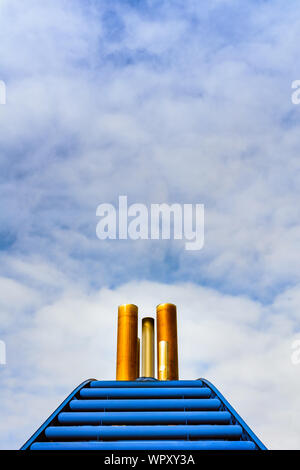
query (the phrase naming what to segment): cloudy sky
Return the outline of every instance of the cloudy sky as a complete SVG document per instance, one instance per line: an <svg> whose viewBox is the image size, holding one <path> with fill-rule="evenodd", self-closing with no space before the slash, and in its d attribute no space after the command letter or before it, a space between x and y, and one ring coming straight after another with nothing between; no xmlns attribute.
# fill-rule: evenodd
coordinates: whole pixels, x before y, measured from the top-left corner
<svg viewBox="0 0 300 470"><path fill-rule="evenodd" d="M291 81L300 79L299 54L300 5L296 0L212 0L208 2L193 0L101 0L0 0L0 78L7 86L7 104L0 106L0 267L0 339L6 343L8 364L0 366L0 448L19 448L75 386L87 378L115 378L117 305L128 302L138 304L140 315L153 315L157 304L169 301L178 305L181 378L205 377L215 384L269 448L300 448L300 364L292 364L292 344L300 338L300 183L299 137L300 107L291 103ZM205 205L205 245L201 251L186 251L181 240L99 240L96 235L96 209L101 202L117 205L119 195L128 195L128 203L201 203Z"/></svg>

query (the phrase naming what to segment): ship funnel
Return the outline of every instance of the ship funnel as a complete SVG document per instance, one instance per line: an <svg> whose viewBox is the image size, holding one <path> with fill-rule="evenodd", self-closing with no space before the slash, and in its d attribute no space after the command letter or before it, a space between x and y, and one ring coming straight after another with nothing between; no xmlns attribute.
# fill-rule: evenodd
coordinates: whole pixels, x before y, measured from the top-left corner
<svg viewBox="0 0 300 470"><path fill-rule="evenodd" d="M140 377L140 341L138 337L138 307L133 304L125 304L118 307L117 357L116 372L116 380L121 381L133 381ZM157 346L157 374L159 380L178 380L179 375L178 370L177 320L177 316L176 305L169 303L157 305L156 312ZM146 317L142 319L142 355L141 359L142 373L142 377L149 378L155 378L154 325L154 318L150 317Z"/></svg>
<svg viewBox="0 0 300 470"><path fill-rule="evenodd" d="M178 354L177 331L177 316L176 305L169 303L165 303L157 306L157 352L158 376L159 380L178 380L179 373L178 372Z"/></svg>
<svg viewBox="0 0 300 470"><path fill-rule="evenodd" d="M124 381L134 380L138 377L139 363L138 350L139 352L138 343L138 306L131 304L125 304L118 307L118 321L117 344L117 357L116 376L116 380L126 380Z"/></svg>
<svg viewBox="0 0 300 470"><path fill-rule="evenodd" d="M150 317L146 317L142 319L142 377L155 377L155 373L154 368L155 368L154 361L154 319Z"/></svg>

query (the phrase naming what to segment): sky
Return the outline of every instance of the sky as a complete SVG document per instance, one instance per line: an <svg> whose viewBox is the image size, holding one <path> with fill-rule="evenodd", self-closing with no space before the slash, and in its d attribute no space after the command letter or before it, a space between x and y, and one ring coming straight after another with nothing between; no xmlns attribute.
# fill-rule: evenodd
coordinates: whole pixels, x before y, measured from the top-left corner
<svg viewBox="0 0 300 470"><path fill-rule="evenodd" d="M174 302L178 308L180 377L190 379L204 377L213 382L269 449L300 449L300 364L292 363L293 344L300 339L300 309L299 140L300 107L291 102L291 83L300 78L299 53L300 6L296 0L246 0L242 2L231 0L98 1L90 0L0 0L0 79L6 83L7 102L0 106L0 340L6 342L7 365L0 365L0 449L18 449L78 384L88 378L115 379L117 305L130 302L139 305L139 315L154 315L157 303ZM96 209L100 203L118 204L119 195L127 195L129 203L205 204L205 244L200 251L186 251L181 240L99 240L96 235Z"/></svg>

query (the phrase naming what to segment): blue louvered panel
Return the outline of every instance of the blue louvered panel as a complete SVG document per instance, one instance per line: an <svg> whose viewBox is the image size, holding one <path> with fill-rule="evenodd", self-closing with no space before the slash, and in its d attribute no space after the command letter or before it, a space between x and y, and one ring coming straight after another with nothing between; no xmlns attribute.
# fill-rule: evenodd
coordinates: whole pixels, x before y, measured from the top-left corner
<svg viewBox="0 0 300 470"><path fill-rule="evenodd" d="M216 389L204 379L193 381L167 381L163 382L154 380L125 382L91 380L78 387L25 445L22 449L43 450L198 450L202 449L213 450L251 450L265 448L257 438Z"/></svg>

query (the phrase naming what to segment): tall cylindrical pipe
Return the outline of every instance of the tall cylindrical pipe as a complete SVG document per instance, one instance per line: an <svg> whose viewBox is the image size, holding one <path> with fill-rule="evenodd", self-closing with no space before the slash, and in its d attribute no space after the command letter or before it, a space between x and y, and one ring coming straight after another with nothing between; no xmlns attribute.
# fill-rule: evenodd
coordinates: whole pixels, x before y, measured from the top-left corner
<svg viewBox="0 0 300 470"><path fill-rule="evenodd" d="M131 304L125 304L118 307L118 322L117 345L117 353L116 376L116 380L135 380L137 376L138 359L137 355L138 343L137 339L138 329L138 306Z"/></svg>
<svg viewBox="0 0 300 470"><path fill-rule="evenodd" d="M156 313L157 311L157 333L158 369L161 362L159 355L160 355L160 347L159 345L162 340L168 343L167 350L167 360L168 380L178 380L178 354L177 331L177 316L176 305L169 303L165 303L157 306Z"/></svg>
<svg viewBox="0 0 300 470"><path fill-rule="evenodd" d="M142 377L155 377L154 354L154 319L150 317L146 317L142 319Z"/></svg>

